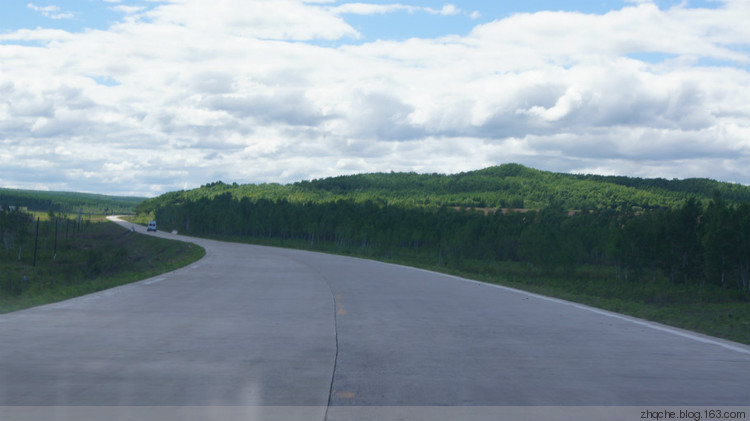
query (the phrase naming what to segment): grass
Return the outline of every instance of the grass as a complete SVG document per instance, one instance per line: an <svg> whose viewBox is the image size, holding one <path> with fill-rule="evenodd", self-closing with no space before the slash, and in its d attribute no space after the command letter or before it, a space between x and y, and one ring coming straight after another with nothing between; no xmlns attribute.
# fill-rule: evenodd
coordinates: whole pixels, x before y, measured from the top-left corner
<svg viewBox="0 0 750 421"><path fill-rule="evenodd" d="M81 231L64 239L60 238L56 256L52 247L52 241L47 238L41 239L37 259L37 265L33 267L33 260L28 249L19 262L15 255L0 257L0 314L72 298L144 279L185 266L202 258L206 251L197 245L136 234L111 222L95 219Z"/></svg>

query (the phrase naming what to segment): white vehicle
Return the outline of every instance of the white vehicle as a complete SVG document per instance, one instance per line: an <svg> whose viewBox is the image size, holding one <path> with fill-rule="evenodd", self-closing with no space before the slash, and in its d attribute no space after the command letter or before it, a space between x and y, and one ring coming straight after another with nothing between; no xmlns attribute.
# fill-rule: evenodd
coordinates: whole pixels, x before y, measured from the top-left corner
<svg viewBox="0 0 750 421"><path fill-rule="evenodd" d="M157 230L156 226L156 222L155 221L151 221L148 223L147 230L148 232L152 232L150 231L156 232Z"/></svg>

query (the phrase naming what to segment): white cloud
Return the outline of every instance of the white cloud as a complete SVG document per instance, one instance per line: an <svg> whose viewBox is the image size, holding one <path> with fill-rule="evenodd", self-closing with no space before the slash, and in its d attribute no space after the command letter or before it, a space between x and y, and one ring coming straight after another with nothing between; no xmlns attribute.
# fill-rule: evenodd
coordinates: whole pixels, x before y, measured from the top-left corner
<svg viewBox="0 0 750 421"><path fill-rule="evenodd" d="M445 4L441 9L437 9L429 7L416 6L400 4L396 3L392 4L353 3L352 3L345 3L328 9L336 15L345 14L365 15L384 14L403 11L410 13L416 13L421 12L436 15L448 16L461 14L461 10L452 4Z"/></svg>
<svg viewBox="0 0 750 421"><path fill-rule="evenodd" d="M53 19L69 19L74 17L74 14L69 12L62 12L59 6L52 5L46 6L38 6L28 2L27 7L40 13L46 17Z"/></svg>
<svg viewBox="0 0 750 421"><path fill-rule="evenodd" d="M349 14L362 15L385 14L400 11L407 11L412 12L421 8L413 6L409 6L398 4L380 4L358 3L346 3L333 7L330 10L335 14Z"/></svg>
<svg viewBox="0 0 750 421"><path fill-rule="evenodd" d="M672 177L703 176L750 183L750 76L748 69L750 33L743 20L750 12L746 1L730 1L715 9L672 8L663 11L646 2L602 15L562 12L522 14L480 25L466 36L321 47L317 41L359 36L344 18L347 13L389 13L413 6L278 0L169 0L149 10L121 9L131 17L104 31L21 30L0 35L0 185L147 195L194 186L219 179L242 182L287 181L355 172L399 170L455 172L511 161L560 172L599 169L604 173ZM660 62L645 62L635 58L643 52L664 56ZM457 5L432 10L444 14L462 13ZM422 7L412 11L431 14Z"/></svg>
<svg viewBox="0 0 750 421"><path fill-rule="evenodd" d="M454 5L452 4L447 4L443 6L444 7L440 10L439 14L445 16L457 15L461 13L461 10Z"/></svg>
<svg viewBox="0 0 750 421"><path fill-rule="evenodd" d="M357 36L356 31L339 18L318 7L308 5L297 0L257 0L242 2L235 0L171 0L167 4L157 7L145 14L153 21L154 26L178 26L216 36L238 36L265 39L302 40L325 39L336 39L346 36Z"/></svg>
<svg viewBox="0 0 750 421"><path fill-rule="evenodd" d="M130 14L134 14L146 10L146 6L135 6L117 5L119 6L115 6L111 7L111 11L112 10L130 15Z"/></svg>

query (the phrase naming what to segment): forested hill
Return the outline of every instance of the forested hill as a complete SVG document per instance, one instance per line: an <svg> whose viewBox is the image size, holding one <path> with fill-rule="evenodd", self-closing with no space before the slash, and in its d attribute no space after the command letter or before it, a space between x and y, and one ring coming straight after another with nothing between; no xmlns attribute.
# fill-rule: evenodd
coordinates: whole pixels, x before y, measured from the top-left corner
<svg viewBox="0 0 750 421"><path fill-rule="evenodd" d="M141 197L111 196L87 193L22 190L0 188L0 206L4 208L9 207L27 208L28 210L46 212L50 210L60 213L72 213L80 212L98 214L121 213L134 213L135 207L145 199Z"/></svg>
<svg viewBox="0 0 750 421"><path fill-rule="evenodd" d="M437 208L443 207L510 208L543 209L552 202L567 209L609 209L630 211L658 208L674 208L682 205L688 197L692 197L707 203L717 190L727 203L750 203L750 187L704 179L671 180L661 179L646 179L616 176L576 175L542 171L515 164L506 164L480 170L450 175L406 173L375 173L333 177L289 184L229 185L221 182L211 183L194 190L169 193L146 201L139 207L139 211L148 212L172 203L213 197L228 193L236 199L247 198L252 201L265 200L286 200L293 203L323 203L344 200L401 206Z"/></svg>
<svg viewBox="0 0 750 421"><path fill-rule="evenodd" d="M233 185L217 182L189 191L172 192L143 202L137 209L142 216L157 219L160 229L201 236L287 243L299 246L372 256L407 256L442 267L483 271L499 262L552 272L561 271L570 274L590 266L624 280L659 280L665 288L679 284L701 288L708 285L750 293L750 239L745 235L750 229L750 187L705 180L656 180L562 174L540 171L517 165L506 165L452 175L401 173L380 173L335 177L289 184ZM450 209L457 208L526 208L536 212L478 212Z"/></svg>

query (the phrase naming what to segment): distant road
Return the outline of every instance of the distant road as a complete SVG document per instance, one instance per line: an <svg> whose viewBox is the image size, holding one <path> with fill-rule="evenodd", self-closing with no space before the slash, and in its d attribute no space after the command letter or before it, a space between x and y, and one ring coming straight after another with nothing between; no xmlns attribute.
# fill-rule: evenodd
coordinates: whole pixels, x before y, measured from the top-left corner
<svg viewBox="0 0 750 421"><path fill-rule="evenodd" d="M300 251L218 242L158 232L154 235L194 242L206 248L207 256L195 264L162 276L67 301L0 316L0 404L9 415L8 406L301 406L313 408L313 419L337 419L337 412L355 406L750 406L750 347L549 298L411 268L358 259Z"/></svg>

